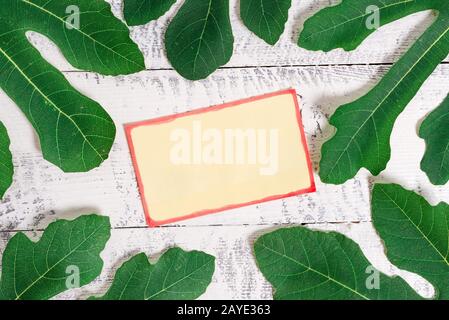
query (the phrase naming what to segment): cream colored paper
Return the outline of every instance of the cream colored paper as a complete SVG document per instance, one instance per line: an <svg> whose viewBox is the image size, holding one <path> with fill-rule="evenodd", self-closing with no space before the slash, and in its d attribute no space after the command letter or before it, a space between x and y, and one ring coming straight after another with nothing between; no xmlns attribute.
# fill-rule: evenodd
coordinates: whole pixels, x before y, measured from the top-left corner
<svg viewBox="0 0 449 320"><path fill-rule="evenodd" d="M234 104L209 108L196 113L175 118L160 119L132 125L127 128L129 141L133 150L133 159L137 174L146 212L152 225L167 223L189 217L300 193L314 191L314 185L302 130L299 121L295 91L289 90L281 93Z"/></svg>

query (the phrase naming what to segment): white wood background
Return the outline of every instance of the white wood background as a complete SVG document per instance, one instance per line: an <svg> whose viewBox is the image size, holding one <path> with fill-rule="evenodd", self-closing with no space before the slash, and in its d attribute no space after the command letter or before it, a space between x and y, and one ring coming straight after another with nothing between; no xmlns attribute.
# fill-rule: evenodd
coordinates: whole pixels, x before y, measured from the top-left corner
<svg viewBox="0 0 449 320"><path fill-rule="evenodd" d="M326 120L339 105L354 100L370 90L434 19L431 11L415 14L384 27L370 37L356 51L309 52L296 46L296 41L304 20L322 8L338 2L329 0L294 0L285 34L277 45L271 48L247 30L238 18L238 0L231 0L231 16L235 38L234 55L230 62L207 79L196 82L187 81L173 71L164 54L163 36L168 23L182 2L177 3L163 18L140 27L132 28L132 36L145 54L147 70L134 75L118 77L106 77L76 70L68 64L53 44L41 35L29 33L29 38L47 60L62 70L71 83L83 93L101 103L114 119L118 129L117 138L109 159L99 168L88 173L64 174L56 167L43 160L34 131L21 112L4 93L0 92L0 118L8 128L12 142L15 170L14 183L0 204L0 255L11 235L22 230L35 239L48 224L58 218L72 218L84 213L96 212L110 217L113 226L112 237L102 255L106 265L99 279L90 285L58 296L58 298L82 299L94 294L101 294L107 289L117 267L133 254L142 251L155 260L165 248L177 245L187 250L203 250L217 257L214 280L202 299L270 299L273 291L255 266L251 246L257 236L281 226L303 225L322 230L337 230L357 241L375 267L389 274L401 274L424 295L431 296L434 289L421 278L396 269L386 259L381 242L370 222L370 188L374 182L395 182L424 195L432 204L449 200L449 186L437 187L431 185L419 166L424 150L424 143L416 134L418 125L426 115L442 101L449 91L449 57L436 70L397 121L392 137L392 157L387 169L378 177L372 177L363 169L355 178L340 186L323 185L316 173L317 193L310 194L229 211L155 229L147 229L122 124L190 110L292 87L296 88L301 97L303 118L315 171L318 167L321 144L333 134ZM114 13L121 17L122 0L112 0Z"/></svg>

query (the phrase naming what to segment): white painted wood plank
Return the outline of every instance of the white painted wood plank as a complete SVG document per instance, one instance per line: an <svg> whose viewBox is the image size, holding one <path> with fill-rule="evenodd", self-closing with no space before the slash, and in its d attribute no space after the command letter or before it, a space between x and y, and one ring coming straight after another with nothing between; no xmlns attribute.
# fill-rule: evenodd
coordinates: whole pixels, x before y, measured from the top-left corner
<svg viewBox="0 0 449 320"><path fill-rule="evenodd" d="M115 120L118 129L117 138L110 157L101 167L88 173L64 174L56 167L43 160L34 131L20 111L4 93L0 94L0 118L8 128L11 136L15 168L14 184L0 204L0 230L16 230L40 228L56 217L63 218L67 213L97 212L110 216L114 227L146 226L122 125L127 123L185 111L293 87L303 96L302 107L305 128L315 170L318 166L321 144L331 136L333 131L327 124L327 119L337 106L353 100L368 91L388 68L377 66L339 66L335 67L273 68L220 70L209 79L197 82L184 81L173 71L148 71L125 77L103 77L89 73L65 73L69 80L80 90L101 103ZM419 163L424 151L424 142L416 136L417 125L424 116L441 102L449 90L449 65L441 65L430 78L397 122L392 138L393 157L387 169L379 178L372 179L364 169L357 178L339 186L321 184L316 176L318 193L266 203L190 220L181 224L191 226L218 225L269 225L283 223L311 223L365 221L370 220L369 191L372 181L391 181L400 183L409 188L421 190L433 203L449 199L449 186L439 187L432 186L424 174L419 169Z"/></svg>
<svg viewBox="0 0 449 320"><path fill-rule="evenodd" d="M234 54L231 60L225 67L301 65L391 63L398 60L432 22L435 18L432 12L428 11L414 14L383 27L369 37L357 50L346 52L341 49L337 49L327 53L310 51L302 49L297 46L297 40L305 20L323 8L339 2L338 0L311 0L293 1L285 31L280 41L274 46L270 46L253 34L245 27L240 19L239 8L239 0L231 0L230 2L233 31L235 39ZM151 22L145 25L131 28L131 36L144 53L147 69L172 68L165 55L164 40L165 29L184 1L178 1L168 13L156 21ZM68 64L55 46L44 37L34 33L30 38L35 45L42 51L43 55L62 70L73 70L73 67ZM110 0L113 6L113 11L118 17L122 17L122 6L123 0ZM445 61L449 61L448 57Z"/></svg>
<svg viewBox="0 0 449 320"><path fill-rule="evenodd" d="M274 230L274 227L258 226L228 226L226 227L187 227L148 229L127 229L113 230L111 238L101 256L105 263L103 271L100 277L90 285L59 295L58 299L85 299L92 295L102 295L109 287L117 268L132 256L140 252L145 252L153 262L169 247L179 246L185 250L201 250L216 256L216 269L212 283L201 299L272 299L272 288L257 268L253 255L252 246L256 238L263 234ZM433 287L419 276L402 271L391 265L384 254L382 245L371 223L360 223L358 224L322 224L314 226L314 229L338 231L355 240L361 247L364 253L375 268L390 275L401 275L420 293L428 297L433 296ZM5 248L7 239L11 237L13 233L0 233L0 255ZM37 240L41 233L26 233Z"/></svg>

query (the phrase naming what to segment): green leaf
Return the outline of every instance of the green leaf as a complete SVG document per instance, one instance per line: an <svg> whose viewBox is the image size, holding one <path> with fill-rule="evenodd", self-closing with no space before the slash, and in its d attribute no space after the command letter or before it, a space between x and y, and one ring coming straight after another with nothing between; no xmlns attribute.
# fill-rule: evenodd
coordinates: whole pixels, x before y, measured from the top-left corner
<svg viewBox="0 0 449 320"><path fill-rule="evenodd" d="M427 149L421 163L421 167L424 172L426 172L431 182L436 185L445 185L449 180L449 100L449 94L440 107L431 113L425 120L420 127L419 136L426 140Z"/></svg>
<svg viewBox="0 0 449 320"><path fill-rule="evenodd" d="M356 243L342 235L334 232L327 232L312 231L302 227L281 229L262 236L255 242L254 249L258 266L265 277L273 286L275 290L274 299L302 299L306 300L331 299L419 299L420 297L405 281L398 277L389 277L380 273L378 286L371 278L377 271L370 264Z"/></svg>
<svg viewBox="0 0 449 320"><path fill-rule="evenodd" d="M157 19L166 13L172 6L177 0L124 0L124 17L128 25L133 26L142 25Z"/></svg>
<svg viewBox="0 0 449 320"><path fill-rule="evenodd" d="M17 233L8 243L3 255L2 266L2 275L0 281L0 300L44 300L52 297L67 290L77 280L72 281L71 276L76 277L79 270L79 284L83 286L94 280L101 272L103 264L100 254L110 236L110 226L108 218L95 215L86 215L72 221L60 220L50 224L46 229L38 242L33 242L22 233Z"/></svg>
<svg viewBox="0 0 449 320"><path fill-rule="evenodd" d="M420 11L438 8L445 0L343 0L338 5L325 8L307 20L304 24L304 28L300 35L298 42L299 46L306 49L316 51L321 50L326 52L337 48L341 48L348 51L356 49L367 37L376 31L376 28L369 28L366 26L371 26L375 15L378 14L380 26L382 26L399 19Z"/></svg>
<svg viewBox="0 0 449 320"><path fill-rule="evenodd" d="M163 254L156 264L150 264L145 254L141 253L135 256L125 263L118 269L113 282L107 293L102 297L97 299L110 300L186 300L195 299L204 293L211 281L215 266L215 258L207 254L198 251L186 252L178 248L172 248Z"/></svg>
<svg viewBox="0 0 449 320"><path fill-rule="evenodd" d="M449 299L449 205L441 203L436 206L432 206L421 196L398 185L392 184L378 184L373 187L372 206L373 222L386 247L386 254L393 264L402 269L419 274L430 282L436 288L436 299Z"/></svg>
<svg viewBox="0 0 449 320"><path fill-rule="evenodd" d="M449 52L449 8L446 0L416 1L391 0L387 1L357 0L347 0L334 7L324 9L305 23L305 28L298 42L305 48L327 50L338 47L353 49L374 30L368 30L364 22L370 17L364 14L368 6L377 4L382 24L390 22L414 12L432 8L439 10L438 18L425 32L398 62L393 66L376 87L360 99L340 107L330 119L330 124L338 129L336 134L323 145L320 167L320 177L323 182L337 184L342 183L355 176L362 167L367 168L373 175L377 175L385 169L390 157L390 148L389 141L395 120L411 100L424 82Z"/></svg>
<svg viewBox="0 0 449 320"><path fill-rule="evenodd" d="M25 35L27 31L35 31L48 37L58 46L65 57L74 67L107 75L127 74L136 72L144 69L143 57L137 46L130 40L128 28L110 12L110 5L101 0L11 0L4 4L0 13L0 86L21 109L37 131L44 157L67 172L80 171L87 171L98 166L107 158L115 137L115 127L111 118L99 104L84 96L71 86L61 73L42 58L39 52L30 44Z"/></svg>
<svg viewBox="0 0 449 320"><path fill-rule="evenodd" d="M170 24L166 32L165 42L168 59L179 74L188 79L193 80L197 80L205 78L221 66L227 63L231 58L233 51L233 44L234 40L229 15L229 0L186 0L175 17Z"/></svg>
<svg viewBox="0 0 449 320"><path fill-rule="evenodd" d="M4 126L0 121L0 199L2 198L7 190L13 182L13 174L14 170L11 153L9 149L10 144L10 140L8 134Z"/></svg>
<svg viewBox="0 0 449 320"><path fill-rule="evenodd" d="M273 45L277 42L284 31L285 25L288 19L288 11L291 6L291 0L263 0L259 1L247 0L240 0L240 7L241 17L245 25L253 32L269 44Z"/></svg>

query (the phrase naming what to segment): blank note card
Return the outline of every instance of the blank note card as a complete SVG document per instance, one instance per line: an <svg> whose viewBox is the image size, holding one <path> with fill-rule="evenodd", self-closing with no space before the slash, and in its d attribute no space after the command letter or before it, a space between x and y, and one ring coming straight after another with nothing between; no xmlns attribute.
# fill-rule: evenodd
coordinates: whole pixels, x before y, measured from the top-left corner
<svg viewBox="0 0 449 320"><path fill-rule="evenodd" d="M144 208L149 226L156 226L211 213L315 191L312 169L305 138L296 93L292 89L207 108L127 125L125 127Z"/></svg>

